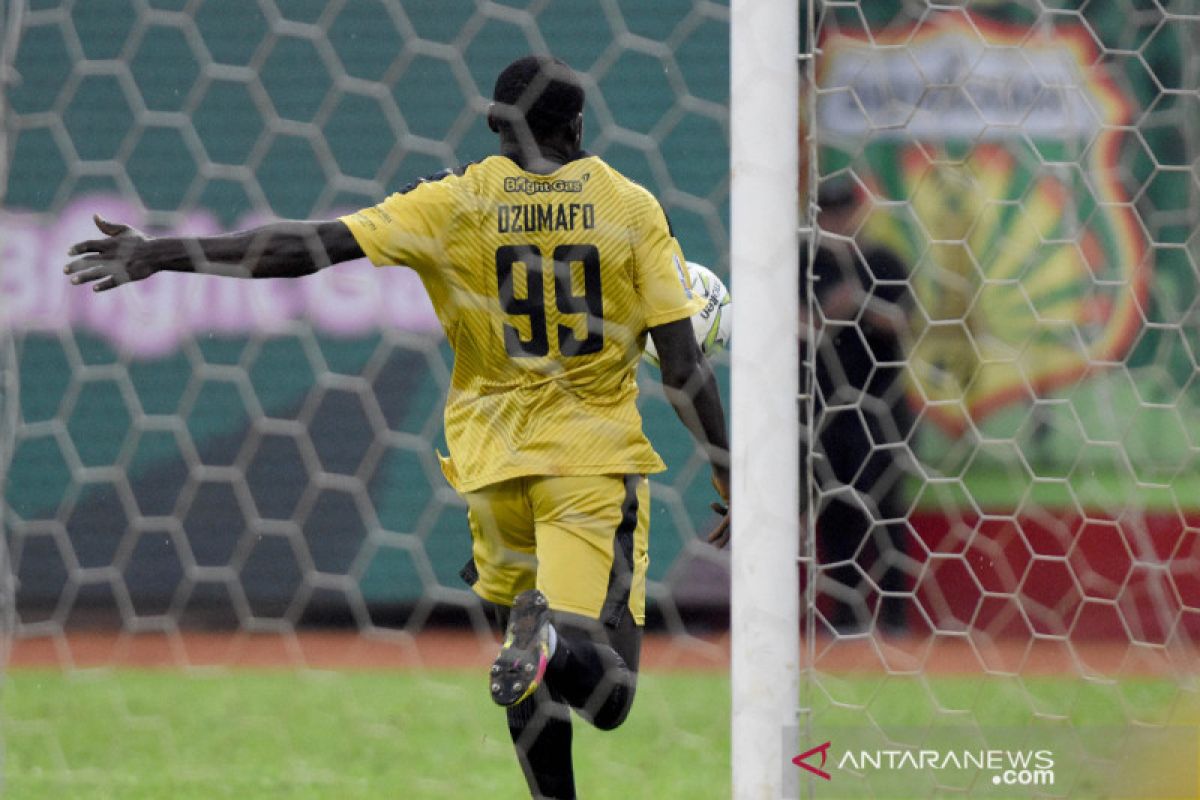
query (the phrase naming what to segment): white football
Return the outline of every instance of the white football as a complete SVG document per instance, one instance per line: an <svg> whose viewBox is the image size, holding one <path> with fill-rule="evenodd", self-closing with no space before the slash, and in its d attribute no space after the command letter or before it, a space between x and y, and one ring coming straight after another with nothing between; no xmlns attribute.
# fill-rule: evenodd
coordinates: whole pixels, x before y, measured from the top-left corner
<svg viewBox="0 0 1200 800"><path fill-rule="evenodd" d="M691 291L705 299L705 305L691 317L694 333L701 350L708 357L729 346L732 329L731 296L723 282L705 266L690 261L686 263L689 274ZM655 366L659 366L658 356L651 337L647 337L646 347L643 356L644 360Z"/></svg>

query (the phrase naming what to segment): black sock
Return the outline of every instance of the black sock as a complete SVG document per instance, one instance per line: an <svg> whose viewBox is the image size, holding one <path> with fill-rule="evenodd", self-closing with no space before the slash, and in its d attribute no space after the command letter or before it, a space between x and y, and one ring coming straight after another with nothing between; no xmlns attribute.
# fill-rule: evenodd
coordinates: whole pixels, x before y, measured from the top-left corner
<svg viewBox="0 0 1200 800"><path fill-rule="evenodd" d="M640 629L633 625L630 617L629 631L606 628L605 637L616 644L629 644L625 649L633 661L632 665L612 646L583 630L568 626L556 626L557 640L556 650L547 667L546 680L554 692L599 729L610 730L620 725L626 717L632 704L636 685L636 662L640 648Z"/></svg>
<svg viewBox="0 0 1200 800"><path fill-rule="evenodd" d="M547 687L542 687L529 698L507 709L509 731L532 795L535 799L572 800L576 797L574 783L571 749L572 733L569 707L554 698Z"/></svg>

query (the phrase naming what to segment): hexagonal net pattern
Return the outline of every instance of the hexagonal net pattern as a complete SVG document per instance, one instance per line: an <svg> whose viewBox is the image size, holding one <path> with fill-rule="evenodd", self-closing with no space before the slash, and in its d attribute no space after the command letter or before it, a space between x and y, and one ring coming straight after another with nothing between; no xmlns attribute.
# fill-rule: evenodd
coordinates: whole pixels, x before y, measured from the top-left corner
<svg viewBox="0 0 1200 800"><path fill-rule="evenodd" d="M728 6L703 0L644 4L613 0L600 3L353 0L124 0L108 3L29 0L8 4L4 66L5 206L0 216L0 335L3 372L4 536L16 582L12 640L18 664L49 664L74 677L94 669L161 662L203 675L223 666L277 660L297 668L400 662L486 664L495 653L490 624L458 573L471 553L463 503L447 484L435 459L452 356L418 280L410 272L349 265L298 281L239 282L168 274L104 297L73 289L60 276L67 244L94 236L93 212L156 232L219 233L276 218L330 218L374 203L413 180L488 155L496 145L484 121L496 73L520 54L554 52L580 70L588 93L585 145L659 196L689 257L726 276ZM711 495L707 462L675 418L654 373L643 369L641 408L652 438L672 469L654 479L650 619L688 642L683 620L725 603L724 559L702 541ZM50 755L15 755L16 772L88 780L90 761L54 729L59 712L9 707L5 730L56 743ZM179 773L207 769L189 760L183 728L166 715L141 711L131 689L115 695L124 730L141 732ZM315 645L302 634L327 627L355 633L354 644ZM422 642L450 625L468 632L431 651ZM457 794L432 780L431 797Z"/></svg>
<svg viewBox="0 0 1200 800"><path fill-rule="evenodd" d="M1091 797L1099 783L1078 767L1079 742L1098 726L1196 725L1194 680L1200 619L1194 576L1200 521L1200 408L1197 404L1197 177L1197 16L1184 4L1120 0L1108 3L1034 2L989 4L823 3L808 115L817 242L809 252L806 306L812 322L804 352L812 375L811 480L809 622L802 687L802 721L812 744L862 734L861 741L950 746L929 732L947 727L972 746L1004 739L998 731L1014 725L1059 754L1054 788L1008 787L1011 792ZM985 770L931 771L918 779L852 764L840 773L858 796L885 796L911 783L913 797L946 790L988 796L1005 777ZM1124 787L1111 796L1144 796Z"/></svg>

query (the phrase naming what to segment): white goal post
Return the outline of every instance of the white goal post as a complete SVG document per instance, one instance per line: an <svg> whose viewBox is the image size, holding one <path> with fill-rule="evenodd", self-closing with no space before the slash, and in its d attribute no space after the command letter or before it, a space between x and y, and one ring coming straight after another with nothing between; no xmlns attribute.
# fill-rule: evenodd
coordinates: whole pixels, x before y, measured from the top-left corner
<svg viewBox="0 0 1200 800"><path fill-rule="evenodd" d="M798 137L799 73L795 56L799 33L799 0L772 2L733 0L731 18L731 238L732 266L740 312L736 314L731 384L733 499L737 514L732 549L732 684L733 792L738 800L768 800L795 795L795 775L784 770L793 755L787 732L796 730L799 678L799 492L797 399L800 379L796 353L798 325Z"/></svg>

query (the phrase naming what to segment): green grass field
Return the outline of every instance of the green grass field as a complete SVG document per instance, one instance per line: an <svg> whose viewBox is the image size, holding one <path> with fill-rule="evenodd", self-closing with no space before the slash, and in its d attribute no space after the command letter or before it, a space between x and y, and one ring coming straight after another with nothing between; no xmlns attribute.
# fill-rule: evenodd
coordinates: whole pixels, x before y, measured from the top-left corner
<svg viewBox="0 0 1200 800"><path fill-rule="evenodd" d="M15 798L339 798L518 798L526 796L508 742L503 716L491 703L475 671L307 673L258 670L204 674L130 670L75 673L19 669L9 672L3 691L3 731L7 751L5 797ZM1126 726L1129 720L1168 724L1178 712L1179 689L1174 682L1148 679L1104 685L1054 678L1020 680L860 676L820 678L813 691L813 736L849 748L844 731L872 720L884 726L954 726L971 717L980 724L1018 728L1039 724L1035 715L1062 716L1083 727ZM730 796L729 686L726 674L676 673L643 674L633 714L621 730L607 734L576 724L577 781L586 798L722 798ZM817 796L932 797L927 776L912 774L910 783L852 783L852 777L817 786ZM1097 779L1084 780L1074 797L1115 797ZM977 796L995 796L986 785Z"/></svg>
<svg viewBox="0 0 1200 800"><path fill-rule="evenodd" d="M475 672L317 673L246 671L200 676L161 671L86 672L69 677L50 671L16 670L9 673L3 691L3 730L7 750L5 798L118 798L128 800L175 798L403 798L407 800L523 797L523 782L511 751L504 716L490 701L482 675ZM589 798L701 798L729 796L729 690L724 676L707 674L643 675L633 714L620 731L604 734L576 724L577 780Z"/></svg>

